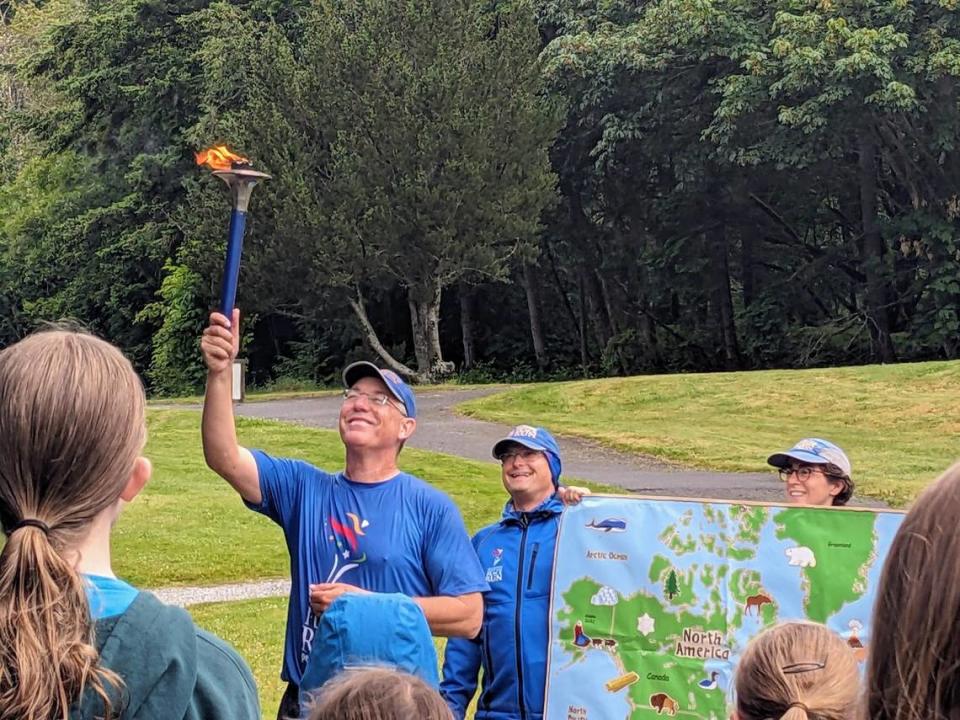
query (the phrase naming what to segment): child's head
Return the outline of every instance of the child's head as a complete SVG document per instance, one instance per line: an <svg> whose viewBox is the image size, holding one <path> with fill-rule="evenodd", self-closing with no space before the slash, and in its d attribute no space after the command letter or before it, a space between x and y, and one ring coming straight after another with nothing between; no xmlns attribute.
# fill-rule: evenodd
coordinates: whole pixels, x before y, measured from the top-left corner
<svg viewBox="0 0 960 720"><path fill-rule="evenodd" d="M145 399L142 384L128 361L115 347L90 335L66 330L50 330L36 333L0 352L0 522L7 541L0 555L0 698L0 720L61 717L85 685L105 697L105 682L116 678L98 666L84 589L76 569L78 547L89 535L94 522L110 522L123 499L131 499L149 476L149 463L139 456L145 442Z"/></svg>
<svg viewBox="0 0 960 720"><path fill-rule="evenodd" d="M917 499L900 526L885 560L875 603L872 640L869 644L864 711L873 720L941 720L960 717L960 644L956 641L960 628L960 533L957 526L960 515L960 466L960 462L950 468Z"/></svg>
<svg viewBox="0 0 960 720"><path fill-rule="evenodd" d="M439 693L417 677L397 670L386 668L364 668L344 672L324 685L320 691L309 715L309 720L407 720L415 718L419 720L452 720L452 714Z"/></svg>
<svg viewBox="0 0 960 720"><path fill-rule="evenodd" d="M736 673L736 719L741 720L848 720L854 717L859 689L859 679L856 658L846 642L824 625L806 622L789 622L767 629L749 643L739 662Z"/></svg>

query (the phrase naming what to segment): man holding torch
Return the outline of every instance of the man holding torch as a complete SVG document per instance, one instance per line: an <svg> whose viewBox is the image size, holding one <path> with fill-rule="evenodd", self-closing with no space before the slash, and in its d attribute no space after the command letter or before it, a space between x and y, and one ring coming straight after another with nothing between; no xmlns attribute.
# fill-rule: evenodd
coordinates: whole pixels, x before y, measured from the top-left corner
<svg viewBox="0 0 960 720"><path fill-rule="evenodd" d="M396 374L365 362L354 363L343 370L344 398L337 425L345 448L345 469L331 474L304 461L276 457L241 447L237 441L232 402L232 364L239 348L239 312L235 309L230 319L214 311L200 343L208 374L201 429L206 463L238 492L249 507L270 517L283 528L290 556L292 578L282 676L289 683L277 717L298 717L298 690L320 614L344 592L400 592L413 598L422 609L434 635L472 637L479 632L483 615L482 592L488 589L479 560L472 547L458 509L447 496L421 480L398 469L397 459L404 443L416 429L416 405L412 389Z"/></svg>

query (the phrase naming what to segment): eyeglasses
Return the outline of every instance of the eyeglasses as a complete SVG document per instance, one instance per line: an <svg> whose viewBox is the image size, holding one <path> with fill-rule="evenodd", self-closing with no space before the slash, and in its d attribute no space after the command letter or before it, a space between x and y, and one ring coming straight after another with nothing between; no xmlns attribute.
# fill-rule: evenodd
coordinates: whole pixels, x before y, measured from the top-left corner
<svg viewBox="0 0 960 720"><path fill-rule="evenodd" d="M792 474L796 474L797 478L802 482L807 482L816 472L823 472L823 469L813 466L799 466L801 467L779 468L779 477L783 482L787 482Z"/></svg>
<svg viewBox="0 0 960 720"><path fill-rule="evenodd" d="M509 450L500 454L497 458L502 464L506 464L519 458L527 462L531 461L534 457L543 454L539 451L528 448L516 448L518 449Z"/></svg>
<svg viewBox="0 0 960 720"><path fill-rule="evenodd" d="M343 397L345 402L358 400L364 398L373 405L381 407L389 405L393 407L406 417L407 415L405 408L390 396L385 393L379 392L367 393L351 388L343 391Z"/></svg>

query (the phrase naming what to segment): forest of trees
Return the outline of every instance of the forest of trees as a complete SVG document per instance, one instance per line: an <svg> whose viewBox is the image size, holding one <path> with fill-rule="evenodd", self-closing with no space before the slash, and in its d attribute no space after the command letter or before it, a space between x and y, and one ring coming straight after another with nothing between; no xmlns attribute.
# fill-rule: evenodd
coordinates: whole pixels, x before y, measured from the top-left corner
<svg viewBox="0 0 960 720"><path fill-rule="evenodd" d="M848 364L959 357L960 351L960 11L955 0L194 0L0 0L0 347L49 320L73 318L125 348L157 394L189 392L204 380L197 342L219 288L230 203L221 183L194 164L194 151L223 142L275 178L253 192L238 300L244 315L244 350L257 383L286 378L328 382L346 361L375 355L419 381L458 371L473 379L517 379Z"/></svg>

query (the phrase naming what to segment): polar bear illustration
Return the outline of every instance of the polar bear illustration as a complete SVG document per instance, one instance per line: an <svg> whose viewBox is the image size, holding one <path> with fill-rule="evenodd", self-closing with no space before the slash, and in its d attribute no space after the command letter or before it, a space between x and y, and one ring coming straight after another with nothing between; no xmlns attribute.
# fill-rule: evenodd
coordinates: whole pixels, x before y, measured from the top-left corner
<svg viewBox="0 0 960 720"><path fill-rule="evenodd" d="M801 546L796 546L791 548L786 548L785 553L789 559L789 566L810 567L816 567L816 559L814 553L809 547Z"/></svg>

